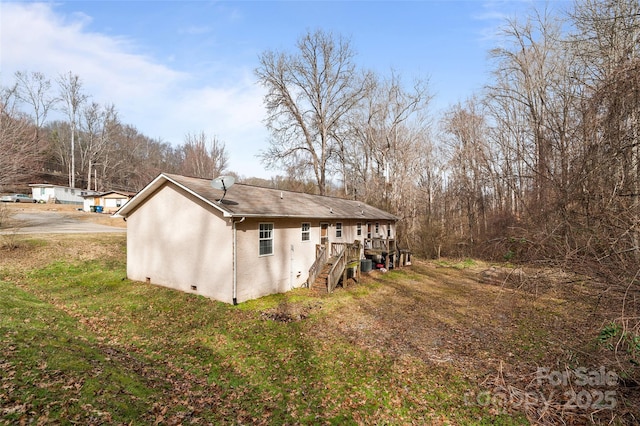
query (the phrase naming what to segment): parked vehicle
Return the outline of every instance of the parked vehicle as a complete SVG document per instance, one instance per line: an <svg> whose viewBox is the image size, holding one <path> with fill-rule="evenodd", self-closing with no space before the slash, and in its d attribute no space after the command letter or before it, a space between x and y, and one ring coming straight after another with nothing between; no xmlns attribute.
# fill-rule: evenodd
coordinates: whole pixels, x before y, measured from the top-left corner
<svg viewBox="0 0 640 426"><path fill-rule="evenodd" d="M3 202L13 202L17 203L22 202L31 203L35 203L36 201L35 199L27 195L23 194L11 194L13 195L8 195L0 197L0 201Z"/></svg>

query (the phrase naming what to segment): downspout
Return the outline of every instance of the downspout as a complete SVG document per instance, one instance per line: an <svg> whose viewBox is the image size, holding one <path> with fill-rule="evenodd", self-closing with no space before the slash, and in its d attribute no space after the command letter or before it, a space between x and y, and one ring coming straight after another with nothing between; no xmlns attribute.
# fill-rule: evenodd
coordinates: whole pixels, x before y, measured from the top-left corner
<svg viewBox="0 0 640 426"><path fill-rule="evenodd" d="M247 217L243 217L238 221L232 220L233 234L232 238L233 242L233 278L232 293L232 297L233 305L237 305L237 231L236 224L244 221Z"/></svg>

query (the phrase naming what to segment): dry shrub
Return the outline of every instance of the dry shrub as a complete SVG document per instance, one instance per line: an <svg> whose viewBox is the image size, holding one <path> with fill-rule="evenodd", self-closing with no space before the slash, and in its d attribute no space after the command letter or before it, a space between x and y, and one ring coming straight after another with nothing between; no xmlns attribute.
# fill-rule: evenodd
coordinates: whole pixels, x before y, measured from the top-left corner
<svg viewBox="0 0 640 426"><path fill-rule="evenodd" d="M6 225L9 216L9 212L8 209L4 203L0 203L0 230L4 228Z"/></svg>
<svg viewBox="0 0 640 426"><path fill-rule="evenodd" d="M603 366L588 368L572 368L566 365L553 368L540 367L534 372L525 376L515 375L505 370L502 362L496 374L488 377L483 384L484 391L475 396L476 402L500 412L513 414L524 413L530 422L537 425L557 425L610 424L629 425L638 424L631 405L628 410L623 405L624 390L620 388L621 379L612 369Z"/></svg>

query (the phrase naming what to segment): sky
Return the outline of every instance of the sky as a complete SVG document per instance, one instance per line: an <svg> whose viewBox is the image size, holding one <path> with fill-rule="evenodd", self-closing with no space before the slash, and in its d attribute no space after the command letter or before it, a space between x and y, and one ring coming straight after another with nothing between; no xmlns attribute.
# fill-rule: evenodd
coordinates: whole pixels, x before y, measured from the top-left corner
<svg viewBox="0 0 640 426"><path fill-rule="evenodd" d="M349 38L359 67L387 76L392 70L408 83L416 78L428 80L433 99L431 107L434 116L480 91L489 78L490 63L487 51L496 46L498 30L506 18L521 17L534 6L545 6L538 0L308 1L93 1L15 2L0 0L0 85L9 86L16 71L40 71L54 81L59 75L71 72L81 78L84 90L95 103L115 105L123 122L134 126L146 136L176 145L183 143L186 134L203 132L224 142L229 158L229 169L244 177L271 177L279 172L265 169L257 156L268 147L269 135L265 126L264 91L253 72L259 64L259 55L266 51L294 52L297 39L309 31L322 30ZM556 0L555 5L570 4Z"/></svg>

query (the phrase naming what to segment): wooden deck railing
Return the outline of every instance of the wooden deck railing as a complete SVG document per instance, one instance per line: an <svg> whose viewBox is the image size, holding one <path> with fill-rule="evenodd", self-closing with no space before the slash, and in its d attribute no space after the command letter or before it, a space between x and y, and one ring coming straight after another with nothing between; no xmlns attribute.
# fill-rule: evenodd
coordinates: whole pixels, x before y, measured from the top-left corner
<svg viewBox="0 0 640 426"><path fill-rule="evenodd" d="M361 251L361 246L359 241L352 243L331 243L331 257L337 257L342 251L346 250L347 261L352 262L360 259Z"/></svg>
<svg viewBox="0 0 640 426"><path fill-rule="evenodd" d="M329 273L327 287L328 292L331 293L339 283L341 276L346 279L346 271L348 264L349 264L360 259L361 251L360 242L357 241L351 244L349 243L332 243L331 248L331 257L336 259Z"/></svg>
<svg viewBox="0 0 640 426"><path fill-rule="evenodd" d="M332 267L329 272L327 280L327 289L328 293L332 293L335 288L339 282L342 275L345 270L347 262L347 251L346 247L340 247L336 257L337 257ZM334 252L332 247L332 258Z"/></svg>
<svg viewBox="0 0 640 426"><path fill-rule="evenodd" d="M309 270L309 277L307 282L307 286L311 287L324 266L327 262L327 253L326 246L322 244L316 244L316 259L312 265Z"/></svg>
<svg viewBox="0 0 640 426"><path fill-rule="evenodd" d="M365 238L364 243L364 248L370 250L376 250L384 252L392 252L396 250L395 239L389 238Z"/></svg>

